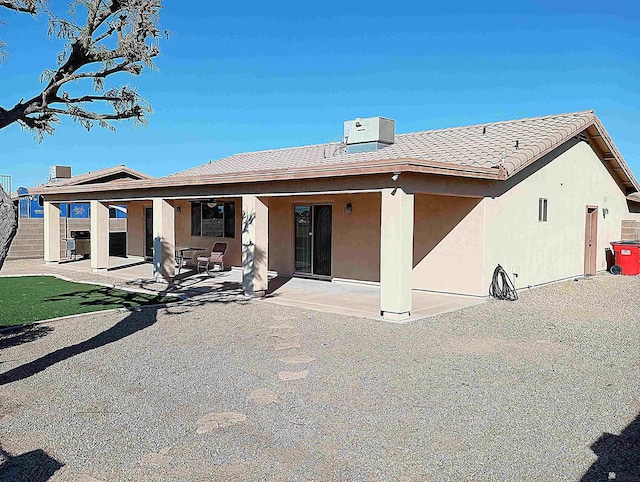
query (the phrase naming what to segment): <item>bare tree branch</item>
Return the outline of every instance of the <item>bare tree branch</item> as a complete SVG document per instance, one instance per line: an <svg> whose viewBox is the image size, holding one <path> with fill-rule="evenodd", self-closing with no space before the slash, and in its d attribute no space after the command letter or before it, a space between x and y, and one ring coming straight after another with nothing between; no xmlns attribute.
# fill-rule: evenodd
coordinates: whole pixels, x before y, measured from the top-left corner
<svg viewBox="0 0 640 482"><path fill-rule="evenodd" d="M45 2L42 0L0 0L0 7L4 7L18 12L24 13L28 13L34 15L38 13L38 8L43 6Z"/></svg>
<svg viewBox="0 0 640 482"><path fill-rule="evenodd" d="M121 72L136 76L146 68L155 69L153 59L159 55L158 39L167 34L160 31L159 24L160 0L73 0L69 18L56 17L49 11L48 37L66 40L64 48L58 55L56 68L46 69L39 79L45 86L38 94L28 100L21 99L11 108L0 107L0 129L16 123L30 131L41 141L45 135L52 135L62 116L70 117L88 130L96 123L101 127L114 130L113 122L130 119L136 124L146 125L146 116L152 112L151 106L138 94L136 89L126 86L111 88L105 92L105 79ZM0 269L3 264L17 228L17 213L9 196L0 187ZM34 15L44 8L47 0L0 0L0 7ZM63 89L71 83L80 83L92 81L95 94L71 95ZM0 39L0 62L6 55L5 45ZM89 106L104 106L105 110L88 110ZM75 19L84 16L87 20L82 24L77 24Z"/></svg>
<svg viewBox="0 0 640 482"><path fill-rule="evenodd" d="M82 12L86 13L86 21L82 26L69 19L50 15L48 36L68 41L59 56L59 66L55 69L46 69L40 79L47 84L39 94L26 101L22 100L9 109L0 107L0 129L16 123L29 130L41 140L48 134L52 134L61 116L68 116L79 122L87 129L91 129L95 120L102 127L113 129L112 121L131 119L137 124L146 125L146 116L152 112L150 105L139 96L136 90L125 86L118 89L112 89L104 95L73 96L62 90L68 83L91 79L93 83L93 90L98 93L104 91L104 82L107 77L119 73L139 75L145 67L155 69L153 59L159 55L158 41L163 35L159 27L159 13L162 0L74 0L70 19ZM98 103L109 108L113 112L91 111L83 107L87 103Z"/></svg>

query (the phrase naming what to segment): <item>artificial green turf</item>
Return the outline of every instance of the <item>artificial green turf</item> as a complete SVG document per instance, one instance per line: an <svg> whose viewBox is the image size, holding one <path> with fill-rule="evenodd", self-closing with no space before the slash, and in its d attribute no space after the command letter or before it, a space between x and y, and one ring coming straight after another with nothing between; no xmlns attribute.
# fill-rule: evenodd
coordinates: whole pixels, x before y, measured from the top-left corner
<svg viewBox="0 0 640 482"><path fill-rule="evenodd" d="M0 327L20 325L36 321L82 313L124 307L135 307L176 301L176 297L166 297L135 293L100 286L70 282L47 276L0 277Z"/></svg>

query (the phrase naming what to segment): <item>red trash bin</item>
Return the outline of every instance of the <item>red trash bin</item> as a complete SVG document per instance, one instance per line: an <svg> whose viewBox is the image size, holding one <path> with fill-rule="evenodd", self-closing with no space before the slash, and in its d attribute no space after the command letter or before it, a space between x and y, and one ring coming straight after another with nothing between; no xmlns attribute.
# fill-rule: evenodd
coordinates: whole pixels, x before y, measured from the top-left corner
<svg viewBox="0 0 640 482"><path fill-rule="evenodd" d="M619 241L611 243L615 254L615 262L621 269L621 274L633 276L640 274L640 241Z"/></svg>

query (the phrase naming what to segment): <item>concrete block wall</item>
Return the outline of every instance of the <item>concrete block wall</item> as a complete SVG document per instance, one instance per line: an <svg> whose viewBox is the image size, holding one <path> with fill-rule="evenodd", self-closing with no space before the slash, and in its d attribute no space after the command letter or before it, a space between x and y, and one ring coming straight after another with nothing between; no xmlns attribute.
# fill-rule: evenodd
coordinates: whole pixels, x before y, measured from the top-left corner
<svg viewBox="0 0 640 482"><path fill-rule="evenodd" d="M625 241L640 240L640 221L632 220L623 220L622 223L621 234L622 238L621 239Z"/></svg>
<svg viewBox="0 0 640 482"><path fill-rule="evenodd" d="M35 259L44 257L44 224L43 219L27 219L21 218L19 222L17 233L12 243L8 253L7 259Z"/></svg>
<svg viewBox="0 0 640 482"><path fill-rule="evenodd" d="M44 259L44 219L36 219L20 218L19 223L18 230L10 248L7 259L9 260L24 259ZM61 240L70 237L71 231L82 230L90 231L90 219L62 218L60 221L60 226ZM110 219L110 232L127 232L127 219ZM61 258L65 258L68 254L65 248L64 242L61 242Z"/></svg>

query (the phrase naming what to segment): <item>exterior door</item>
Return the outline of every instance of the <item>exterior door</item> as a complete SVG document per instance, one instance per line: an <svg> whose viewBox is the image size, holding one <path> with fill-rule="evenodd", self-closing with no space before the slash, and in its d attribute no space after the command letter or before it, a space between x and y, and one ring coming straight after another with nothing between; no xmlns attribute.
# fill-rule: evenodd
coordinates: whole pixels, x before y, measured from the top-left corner
<svg viewBox="0 0 640 482"><path fill-rule="evenodd" d="M586 211L585 245L585 255L584 270L585 276L591 276L596 274L597 244L597 231L598 211L598 207L594 206L587 206Z"/></svg>
<svg viewBox="0 0 640 482"><path fill-rule="evenodd" d="M295 247L294 274L319 277L331 277L332 257L332 205L297 205L295 207L294 224Z"/></svg>
<svg viewBox="0 0 640 482"><path fill-rule="evenodd" d="M153 258L153 209L145 206L145 248L144 252L146 258Z"/></svg>

